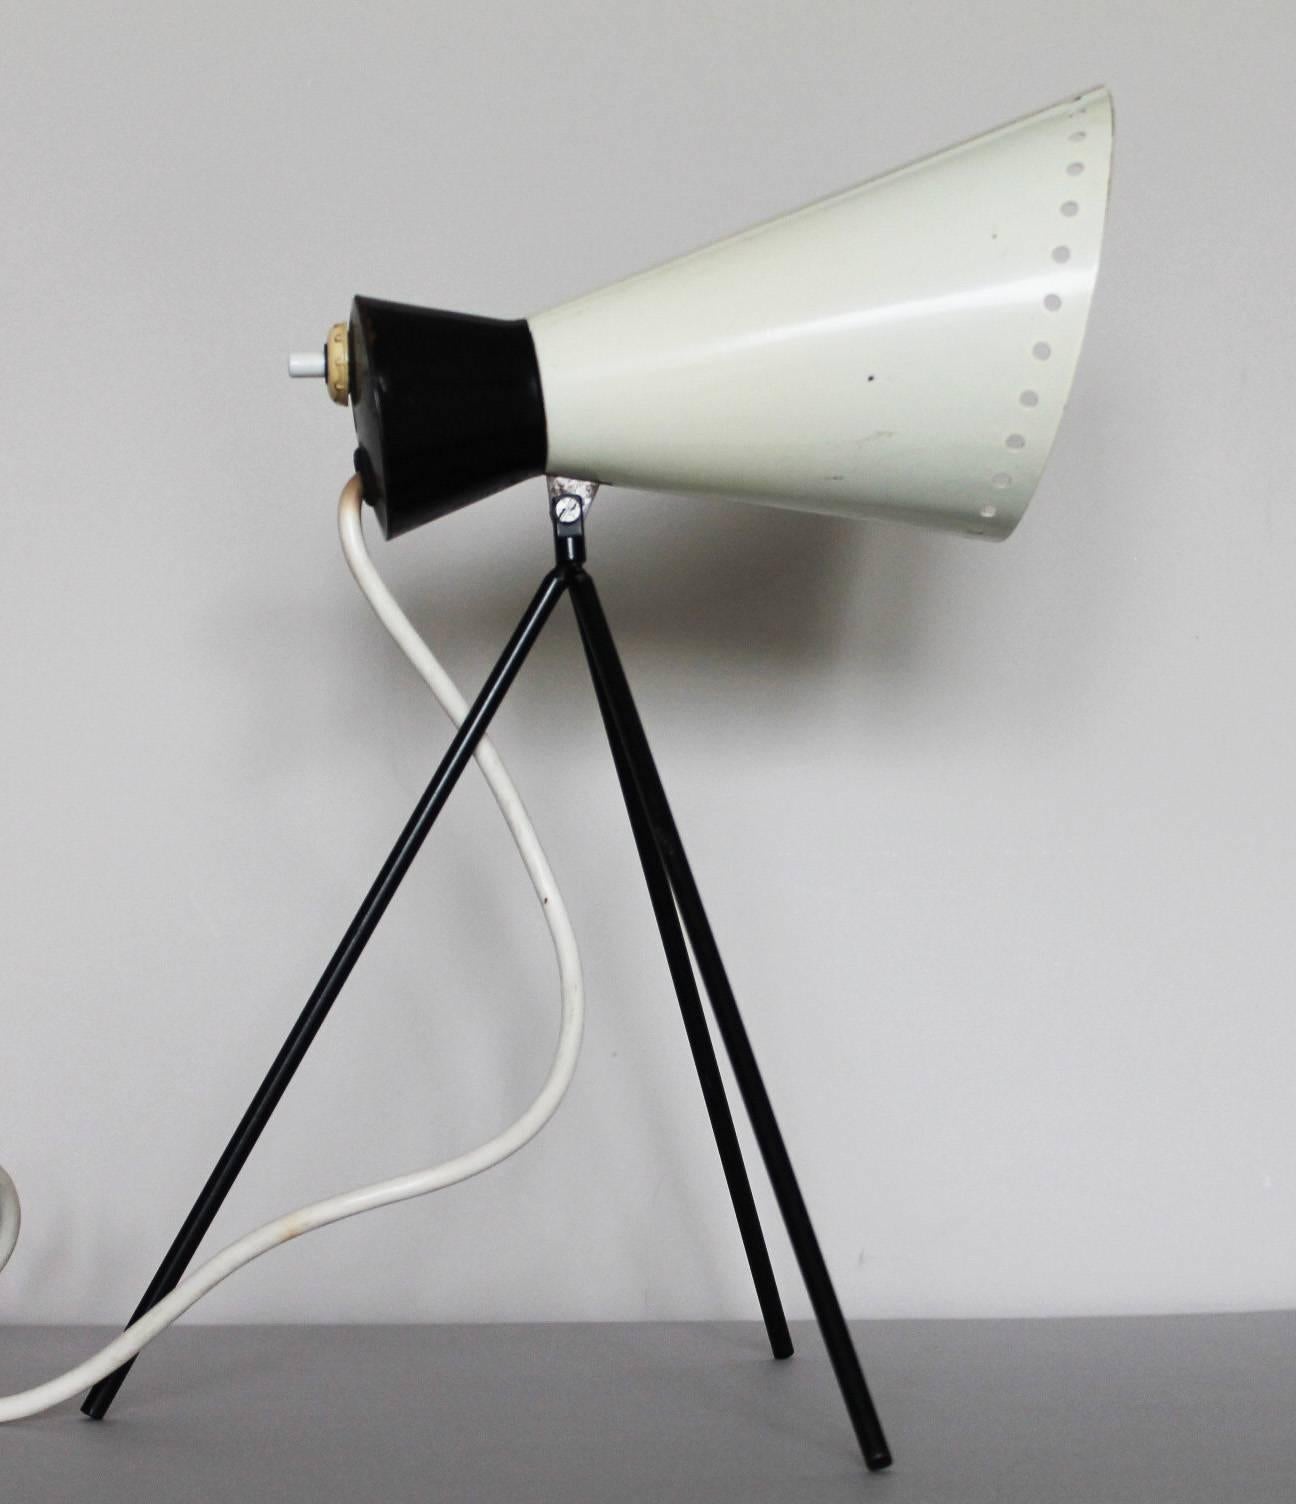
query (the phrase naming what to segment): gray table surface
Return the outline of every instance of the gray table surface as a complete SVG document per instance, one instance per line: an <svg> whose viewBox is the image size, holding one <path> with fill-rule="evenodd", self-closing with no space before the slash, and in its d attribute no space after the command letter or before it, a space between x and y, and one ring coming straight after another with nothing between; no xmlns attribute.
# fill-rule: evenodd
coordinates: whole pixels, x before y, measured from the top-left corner
<svg viewBox="0 0 1296 1504"><path fill-rule="evenodd" d="M887 1504L979 1504L984 1501L1072 1504L1252 1504L1296 1501L1296 1313L1165 1318L854 1323L853 1328L897 1461L891 1473L869 1476L861 1463L816 1332L798 1324L794 1360L771 1362L758 1325L720 1323L490 1326L184 1327L166 1334L143 1356L107 1423L86 1422L73 1407L0 1429L0 1500L5 1504L226 1501L394 1504L448 1500L481 1504L622 1501L883 1501ZM108 1332L92 1328L0 1327L0 1393L36 1383L87 1355Z"/></svg>

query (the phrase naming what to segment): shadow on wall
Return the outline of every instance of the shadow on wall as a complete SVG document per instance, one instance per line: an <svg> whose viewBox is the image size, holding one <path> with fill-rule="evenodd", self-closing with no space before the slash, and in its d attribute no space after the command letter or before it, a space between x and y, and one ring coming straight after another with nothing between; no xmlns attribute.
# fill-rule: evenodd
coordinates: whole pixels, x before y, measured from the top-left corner
<svg viewBox="0 0 1296 1504"><path fill-rule="evenodd" d="M942 571L941 540L902 525L866 523L714 498L690 499L608 488L597 497L589 524L590 566L633 683L646 694L679 692L695 707L713 692L755 710L775 691L784 716L805 696L822 714L840 680L891 679L917 690L923 671L921 622L931 584ZM369 743L402 704L418 698L409 670L356 603L307 591L285 597L256 584L232 612L241 629L230 634L227 615L210 630L230 668L230 729L243 724L248 765L260 782L276 768L287 778L325 741ZM553 555L543 490L534 482L384 546L371 519L366 530L377 562L400 603L472 698ZM533 726L561 720L578 698L592 711L586 671L569 608L561 607L518 682L516 694ZM307 682L291 681L291 714L285 714L283 677L248 675L249 652L263 658L267 644L279 644L288 660L314 665Z"/></svg>
<svg viewBox="0 0 1296 1504"><path fill-rule="evenodd" d="M923 581L930 573L932 540L913 529L784 510L721 498L687 499L606 488L596 499L588 526L590 565L619 643L628 657L681 671L693 665L703 674L799 672L829 676L844 649L864 668L884 672L910 665L914 621L921 618ZM421 627L454 618L456 636L481 642L501 640L501 627L517 614L516 560L531 549L538 532L529 520L524 529L510 524L509 569L481 571L449 593L443 581L404 593L407 609ZM535 552L537 569L548 567L548 545Z"/></svg>

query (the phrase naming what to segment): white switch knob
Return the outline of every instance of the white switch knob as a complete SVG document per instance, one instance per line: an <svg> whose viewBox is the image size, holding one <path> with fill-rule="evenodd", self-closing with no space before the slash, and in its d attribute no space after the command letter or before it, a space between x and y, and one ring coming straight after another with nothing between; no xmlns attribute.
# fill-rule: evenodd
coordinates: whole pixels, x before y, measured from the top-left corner
<svg viewBox="0 0 1296 1504"><path fill-rule="evenodd" d="M311 353L291 353L288 358L288 371L291 378L310 378L323 379L326 374L326 360L323 352L313 352Z"/></svg>

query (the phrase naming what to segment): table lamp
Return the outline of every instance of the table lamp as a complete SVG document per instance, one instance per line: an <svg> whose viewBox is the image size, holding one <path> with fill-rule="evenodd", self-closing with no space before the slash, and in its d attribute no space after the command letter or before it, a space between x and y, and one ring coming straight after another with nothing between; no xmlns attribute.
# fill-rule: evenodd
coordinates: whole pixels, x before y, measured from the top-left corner
<svg viewBox="0 0 1296 1504"><path fill-rule="evenodd" d="M83 1411L102 1419L143 1343L234 1268L301 1231L474 1174L526 1141L555 1108L574 1067L581 1002L578 961L559 895L519 802L483 735L558 600L571 601L772 1351L785 1359L793 1349L696 980L700 974L867 1468L883 1470L892 1459L586 561L586 521L599 486L742 498L814 512L905 521L989 539L1007 538L1021 517L1042 473L1073 380L1097 272L1108 190L1113 125L1110 94L1098 88L859 186L528 319L499 320L357 296L348 321L329 330L322 352L290 357L292 375L320 379L355 418L355 476L343 493L340 524L348 560L366 595L459 725L448 751L145 1294L125 1335L70 1375L0 1403L0 1420L31 1413L93 1381ZM513 829L551 923L564 987L564 1029L549 1082L526 1118L476 1156L308 1207L248 1236L181 1283L190 1260L459 775L476 755ZM381 585L360 539L361 498L389 540L526 478L545 474L556 558L478 697L467 708ZM17 1236L17 1193L0 1170L0 1264Z"/></svg>

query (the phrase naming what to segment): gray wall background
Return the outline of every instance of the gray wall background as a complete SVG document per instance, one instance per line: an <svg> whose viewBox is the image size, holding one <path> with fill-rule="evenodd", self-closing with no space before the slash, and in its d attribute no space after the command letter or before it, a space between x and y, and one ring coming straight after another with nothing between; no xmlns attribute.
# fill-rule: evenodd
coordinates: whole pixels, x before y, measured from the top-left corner
<svg viewBox="0 0 1296 1504"><path fill-rule="evenodd" d="M5 539L0 554L0 688L7 717L0 794L0 1155L25 1193L26 1234L0 1285L0 1320L119 1319L131 1306L448 739L445 724L354 591L335 544L333 503L350 461L350 419L283 371L286 350L314 344L356 291L505 315L525 314L1104 80L1117 97L1117 167L1103 277L1073 403L1047 476L1017 537L1001 547L713 502L606 491L592 523L596 568L841 1293L851 1314L1084 1313L1265 1307L1296 1301L1293 595L1296 353L1290 11L1280 4L955 3L313 4L8 8L0 64ZM591 1008L583 1068L558 1121L526 1154L472 1184L293 1243L219 1290L199 1319L524 1319L755 1315L754 1301L569 620L539 650L496 728L566 889L584 947ZM544 927L489 797L470 779L452 804L222 1216L212 1247L293 1204L459 1151L502 1126L540 1082L556 1029L556 990ZM538 481L378 552L401 598L467 687L482 676L549 557ZM762 1183L776 1261L791 1308L808 1309Z"/></svg>

